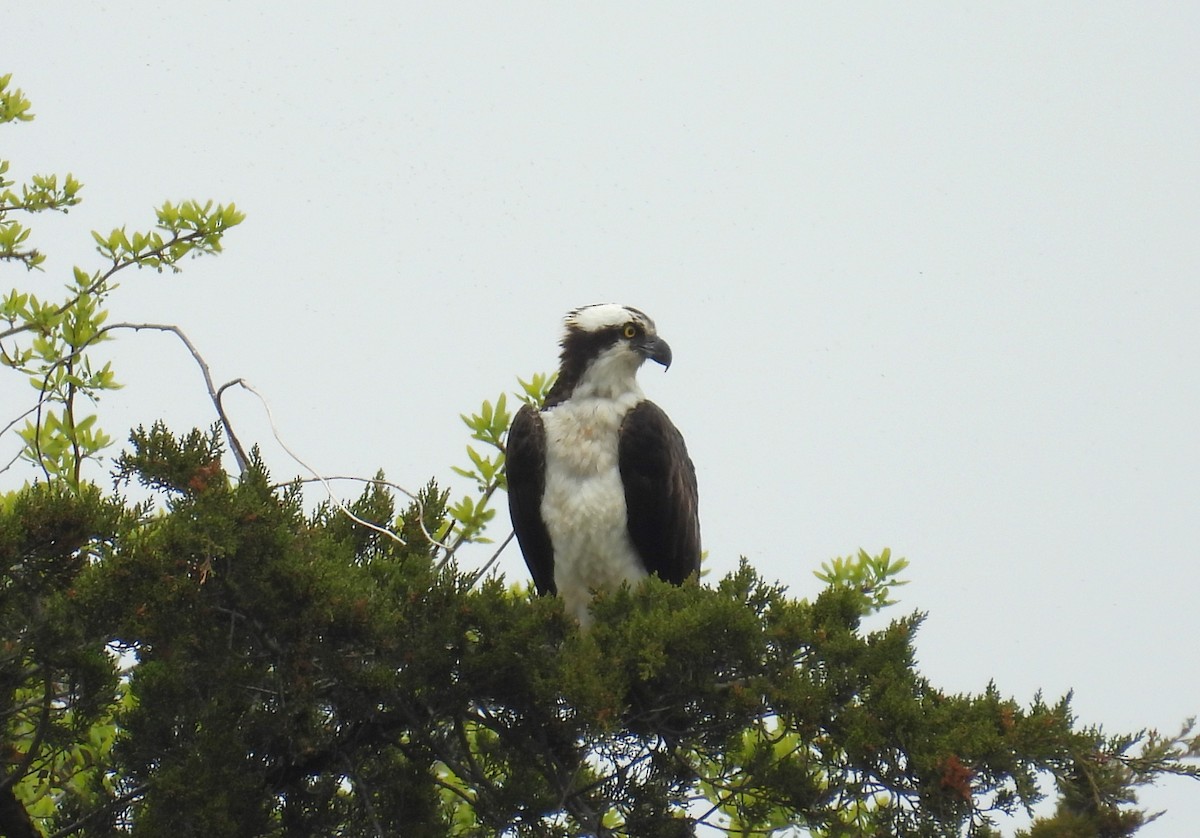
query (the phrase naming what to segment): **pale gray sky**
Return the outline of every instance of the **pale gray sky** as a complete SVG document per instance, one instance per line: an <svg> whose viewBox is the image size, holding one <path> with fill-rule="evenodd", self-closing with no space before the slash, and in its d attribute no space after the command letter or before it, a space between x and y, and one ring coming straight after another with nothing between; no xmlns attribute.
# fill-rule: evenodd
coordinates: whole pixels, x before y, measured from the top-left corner
<svg viewBox="0 0 1200 838"><path fill-rule="evenodd" d="M1118 730L1174 726L1200 709L1194 618L1200 526L1200 338L1200 6L1179 3L839 4L532 4L22 3L6 6L3 67L34 101L37 122L3 130L3 154L17 174L70 170L86 184L84 204L65 218L36 220L37 242L52 255L44 277L6 270L7 283L60 283L74 264L97 265L87 230L151 226L155 204L192 197L236 202L248 215L220 258L190 262L181 276L127 275L113 300L114 318L175 322L191 335L221 381L244 375L269 398L286 442L324 472L370 476L378 466L407 486L451 477L467 439L457 417L531 372L553 369L562 313L579 304L617 300L648 311L676 352L672 370L644 369L642 385L684 431L699 472L704 537L714 575L733 569L740 554L802 596L819 590L810 572L832 556L887 547L913 561L900 607L930 612L916 645L922 670L943 689L979 692L990 678L1021 701L1074 689L1079 718ZM109 350L128 388L104 398L102 420L111 433L162 417L179 430L214 421L188 354L163 335L126 335ZM1145 795L1149 805L1171 810L1146 836L1186 835L1200 818L1200 789L1178 780ZM271 440L261 409L245 394L230 401L242 438L259 442L279 478L299 470ZM14 411L31 392L14 378L0 379L0 400ZM526 576L515 549L503 561L509 577Z"/></svg>

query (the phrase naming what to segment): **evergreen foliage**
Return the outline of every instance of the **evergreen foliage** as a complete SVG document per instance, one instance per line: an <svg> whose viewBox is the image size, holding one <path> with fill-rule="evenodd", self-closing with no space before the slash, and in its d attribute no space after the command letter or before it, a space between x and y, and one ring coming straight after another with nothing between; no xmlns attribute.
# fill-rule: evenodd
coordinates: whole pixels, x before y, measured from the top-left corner
<svg viewBox="0 0 1200 838"><path fill-rule="evenodd" d="M76 396L109 386L83 361L100 332L108 277L122 265L175 266L179 244L214 254L237 211L188 202L159 211L161 233L96 237L109 272L86 273L63 303L48 305L14 289L1 313L4 364L36 381L38 399L20 439L39 480L0 497L0 834L20 838L63 836L692 835L714 826L732 835L992 835L995 814L1021 811L1053 791L1058 809L1033 823L1028 836L1132 835L1148 818L1136 805L1136 787L1168 773L1195 775L1198 744L1188 724L1177 736L1115 735L1075 722L1068 697L1021 705L990 684L975 695L947 695L923 678L913 662L919 612L882 620L906 563L885 552L833 560L818 572L826 587L814 601L797 600L746 565L715 583L672 586L655 580L596 599L594 628L582 634L554 599L457 566L453 551L466 540L481 540L503 472L504 437L509 418L503 397L464 418L473 438L495 453L468 453L475 493L456 503L433 481L402 505L380 475L349 505L303 506L299 482L276 485L255 450L226 471L228 421L180 435L160 424L136 429L116 464L117 486L108 493L81 479L80 463L98 454L99 429L86 438ZM56 182L40 181L0 206L0 229L14 230L6 212L66 207ZM0 121L29 119L28 102L0 76ZM20 226L0 261L40 267ZM535 376L516 398L537 401L550 382ZM153 499L132 505L118 493L133 486Z"/></svg>

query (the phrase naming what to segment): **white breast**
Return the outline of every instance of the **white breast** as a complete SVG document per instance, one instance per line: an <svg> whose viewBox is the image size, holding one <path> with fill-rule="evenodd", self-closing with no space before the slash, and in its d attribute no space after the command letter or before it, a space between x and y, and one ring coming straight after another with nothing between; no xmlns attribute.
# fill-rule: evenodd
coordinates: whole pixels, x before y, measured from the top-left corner
<svg viewBox="0 0 1200 838"><path fill-rule="evenodd" d="M643 398L639 390L615 398L574 398L542 413L546 439L546 485L540 510L554 547L556 587L568 613L576 617L585 628L590 622L588 607L593 591L616 589L624 581L635 582L647 575L628 537L625 499L617 459L619 427L626 413Z"/></svg>

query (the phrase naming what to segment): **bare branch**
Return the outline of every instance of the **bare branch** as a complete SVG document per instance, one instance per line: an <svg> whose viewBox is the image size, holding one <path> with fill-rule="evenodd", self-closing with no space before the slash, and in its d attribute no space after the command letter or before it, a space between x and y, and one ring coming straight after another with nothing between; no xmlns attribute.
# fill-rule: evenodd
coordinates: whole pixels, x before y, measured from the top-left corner
<svg viewBox="0 0 1200 838"><path fill-rule="evenodd" d="M222 390L235 384L250 392L257 397L264 407L272 433L276 441L293 460L309 472L325 488L329 498L347 517L362 526L386 536L402 546L408 546L402 537L391 530L360 518L350 511L334 493L332 487L326 478L321 475L289 448L280 435L269 404L263 395L254 386L240 378L227 383Z"/></svg>
<svg viewBox="0 0 1200 838"><path fill-rule="evenodd" d="M136 331L147 330L165 331L175 334L185 345L200 368L205 381L207 391L221 422L229 441L231 450L237 463L240 473L244 473L248 464L248 459L234 431L231 423L223 408L220 395L232 382L222 386L221 390L215 390L209 366L192 342L180 328L172 324L134 323L118 323L101 330L103 332L124 328Z"/></svg>
<svg viewBox="0 0 1200 838"><path fill-rule="evenodd" d="M3 427L0 431L0 436L2 436L14 427L17 423L31 414L39 410L40 404L40 399L39 403L32 406L20 414ZM0 474L4 473L16 463L20 458L23 452L23 447L2 467L0 467Z"/></svg>
<svg viewBox="0 0 1200 838"><path fill-rule="evenodd" d="M342 752L341 760L346 771L346 775L357 792L355 799L361 803L370 821L373 830L377 838L383 838L386 834L371 799L370 790L355 769L348 756Z"/></svg>
<svg viewBox="0 0 1200 838"><path fill-rule="evenodd" d="M289 456L305 469L324 486L331 501L346 515L358 524L385 535L405 547L407 543L393 531L364 520L355 515L336 497L328 481L332 479L357 479L376 484L384 484L399 491L418 504L421 515L420 525L422 532L431 544L446 551L448 557L461 545L462 539L450 547L440 541L425 527L423 516L423 504L417 495L397 484L375 479L353 478L326 478L317 472L289 448L280 435L268 402L258 390L242 378L233 379L217 388L214 383L210 368L203 356L182 329L172 324L122 322L105 326L63 358L56 361L45 374L44 381L48 381L53 370L79 356L88 346L101 340L107 333L122 329L135 331L150 330L168 332L175 335L186 347L201 370L208 394L221 422L241 474L248 466L248 458L235 432L223 405L224 392L235 385L254 394L264 407L275 439ZM6 425L5 431L30 412L38 412L39 420L48 385L44 385L39 403Z"/></svg>
<svg viewBox="0 0 1200 838"><path fill-rule="evenodd" d="M487 562L473 575L470 581L470 586L473 587L486 573L490 568L498 559L501 554L512 541L515 536L515 531L510 530L509 533Z"/></svg>
<svg viewBox="0 0 1200 838"><path fill-rule="evenodd" d="M290 483L315 483L339 481L349 481L387 487L395 490L404 495L418 506L418 524L422 533L433 546L444 550L448 549L447 545L437 539L433 533L429 532L424 522L424 504L419 495L413 493L404 487L391 481L377 478L366 478L349 475L327 475L301 478L283 483L275 484L274 488L279 488Z"/></svg>
<svg viewBox="0 0 1200 838"><path fill-rule="evenodd" d="M149 784L142 784L132 789L128 792L110 801L103 806L83 816L74 822L51 834L48 838L64 838L80 830L89 821L103 812L111 810L130 802L143 795L149 788Z"/></svg>
<svg viewBox="0 0 1200 838"><path fill-rule="evenodd" d="M172 324L140 323L121 322L105 326L73 349L71 353L59 359L46 370L38 403L9 423L0 433L5 432L30 413L36 412L39 426L41 421L41 413L49 387L49 378L57 367L70 364L89 346L100 341L110 332L123 329L135 331L150 330L172 333L184 344L201 370L208 394L222 424L240 473L244 472L248 463L248 459L223 408L220 395L232 382L223 386L219 392L215 387L208 364L183 330Z"/></svg>
<svg viewBox="0 0 1200 838"><path fill-rule="evenodd" d="M449 563L459 548L474 534L469 528L464 526L449 547L439 544L445 550L445 554L436 566L436 571L440 573ZM477 508L481 508L487 505L492 496L499 487L499 482L493 480L482 493L477 503ZM506 539L500 550L508 543ZM500 551L498 550L493 560L498 556ZM472 584L477 581L473 579Z"/></svg>

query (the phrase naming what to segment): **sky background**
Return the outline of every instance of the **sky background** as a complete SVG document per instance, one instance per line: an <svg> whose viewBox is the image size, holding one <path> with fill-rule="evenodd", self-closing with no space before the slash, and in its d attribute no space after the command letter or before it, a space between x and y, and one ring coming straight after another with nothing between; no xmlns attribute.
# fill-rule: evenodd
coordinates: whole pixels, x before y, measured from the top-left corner
<svg viewBox="0 0 1200 838"><path fill-rule="evenodd" d="M887 547L912 561L898 609L929 612L916 646L921 671L945 691L982 691L989 679L1021 701L1074 689L1078 718L1116 732L1151 726L1170 732L1200 709L1195 613L1200 535L1200 59L1200 5L1179 3L633 4L26 3L6 4L1 68L33 100L36 122L0 129L0 150L16 175L70 171L84 183L83 204L64 217L34 218L36 244L50 255L43 275L5 267L5 284L56 297L72 266L99 267L89 230L150 228L155 205L191 198L233 201L248 214L219 257L186 262L182 275L123 274L111 319L176 323L195 341L219 382L244 376L268 398L285 442L322 473L387 477L415 489L433 476L464 492L449 466L463 463L467 434L458 417L533 373L555 368L562 314L580 304L621 301L649 312L675 352L670 372L647 365L641 384L683 430L698 471L708 569L718 578L744 557L802 597L820 590L811 572L831 557ZM172 336L139 332L103 347L127 387L102 399L101 425L120 440L131 426L162 418L178 431L215 421L198 368ZM1144 794L1147 805L1171 810L1145 836L1188 835L1200 819L1200 786L1176 779ZM259 443L279 480L302 471L273 440L261 405L237 391L226 402L242 441ZM27 382L0 377L1 423L31 403ZM527 577L515 547L500 562L509 579ZM30 478L31 472L0 474L0 489ZM12 435L0 440L3 462L17 450ZM463 555L468 566L491 555L482 547ZM508 533L502 510L493 536Z"/></svg>

